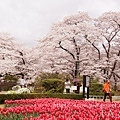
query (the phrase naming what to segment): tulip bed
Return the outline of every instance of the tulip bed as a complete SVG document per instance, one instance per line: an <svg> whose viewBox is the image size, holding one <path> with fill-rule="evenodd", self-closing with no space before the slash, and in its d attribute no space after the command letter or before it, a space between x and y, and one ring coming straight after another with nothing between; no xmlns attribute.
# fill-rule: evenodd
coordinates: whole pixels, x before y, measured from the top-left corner
<svg viewBox="0 0 120 120"><path fill-rule="evenodd" d="M120 120L120 103L116 102L106 102L94 101L76 100L68 99L50 98L40 98L42 99L38 99L14 100L6 100L5 103L6 107L4 108L0 108L0 120Z"/></svg>

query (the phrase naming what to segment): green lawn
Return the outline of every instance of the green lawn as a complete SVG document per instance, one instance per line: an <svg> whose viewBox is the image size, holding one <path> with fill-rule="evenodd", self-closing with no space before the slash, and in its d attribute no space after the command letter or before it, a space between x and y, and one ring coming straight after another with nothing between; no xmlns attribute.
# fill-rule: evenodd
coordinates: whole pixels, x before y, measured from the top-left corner
<svg viewBox="0 0 120 120"><path fill-rule="evenodd" d="M4 104L0 104L0 108L4 108Z"/></svg>

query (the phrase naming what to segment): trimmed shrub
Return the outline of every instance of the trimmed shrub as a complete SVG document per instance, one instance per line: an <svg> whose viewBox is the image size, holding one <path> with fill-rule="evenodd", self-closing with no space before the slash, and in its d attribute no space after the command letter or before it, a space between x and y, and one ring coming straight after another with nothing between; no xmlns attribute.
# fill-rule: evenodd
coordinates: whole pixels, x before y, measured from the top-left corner
<svg viewBox="0 0 120 120"><path fill-rule="evenodd" d="M37 78L38 80L40 77L41 80L48 79L54 79L52 78L61 79L65 79L66 78L66 74L62 73L64 74L54 73L44 73L40 74Z"/></svg>
<svg viewBox="0 0 120 120"><path fill-rule="evenodd" d="M90 86L90 95L103 95L104 94L103 91L103 84L97 83L92 83ZM111 92L112 96L116 93L114 91Z"/></svg>
<svg viewBox="0 0 120 120"><path fill-rule="evenodd" d="M39 93L34 93L26 94L28 93L24 94L0 94L0 103L4 103L5 100L14 100L23 99L27 99L42 98L54 98L69 99L75 99L76 100L83 99L82 96L83 95L77 94L68 94L56 93L52 94L46 93L45 94Z"/></svg>
<svg viewBox="0 0 120 120"><path fill-rule="evenodd" d="M94 83L90 84L90 95L103 95L103 85L99 83Z"/></svg>
<svg viewBox="0 0 120 120"><path fill-rule="evenodd" d="M44 92L51 93L63 93L64 87L64 81L59 79L46 79L41 81L42 87L44 87L45 91L44 89Z"/></svg>
<svg viewBox="0 0 120 120"><path fill-rule="evenodd" d="M51 80L55 80L55 79L59 81L60 80L61 80L60 85L61 83L61 82L67 78L71 79L70 78L70 76L69 75L64 73L62 74L56 72L54 73L42 73L35 79L34 86L34 92L41 93L49 92L52 93L56 92L59 93L60 91L60 93L64 91L60 89L62 88L58 88L61 86L64 86L62 85L58 86L58 84L55 85L55 87L51 85L52 86L51 89L46 89L46 82L44 87L43 85L42 87L42 84L44 80L49 80L47 79ZM57 91L56 89L57 86ZM48 84L47 86L49 86Z"/></svg>

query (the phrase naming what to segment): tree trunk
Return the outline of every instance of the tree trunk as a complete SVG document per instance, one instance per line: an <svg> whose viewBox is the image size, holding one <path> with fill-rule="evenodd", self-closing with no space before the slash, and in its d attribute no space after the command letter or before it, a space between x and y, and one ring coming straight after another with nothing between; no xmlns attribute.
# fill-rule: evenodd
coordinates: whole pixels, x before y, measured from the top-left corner
<svg viewBox="0 0 120 120"><path fill-rule="evenodd" d="M78 78L77 77L79 74L79 62L77 60L75 63L75 67L74 78Z"/></svg>

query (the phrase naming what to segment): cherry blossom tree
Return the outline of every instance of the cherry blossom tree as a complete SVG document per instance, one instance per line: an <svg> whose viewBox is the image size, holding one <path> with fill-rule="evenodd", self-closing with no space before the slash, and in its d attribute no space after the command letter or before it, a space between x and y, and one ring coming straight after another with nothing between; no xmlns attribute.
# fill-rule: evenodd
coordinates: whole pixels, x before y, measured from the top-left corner
<svg viewBox="0 0 120 120"><path fill-rule="evenodd" d="M24 48L22 52L22 59L16 67L19 72L20 73L24 73L22 74L26 77L24 78L29 80L29 82L34 82L35 77L39 74L40 70L40 66L39 68L40 64L39 61L40 57L38 53L39 53L37 49L35 48ZM23 60L24 62L25 63L22 62Z"/></svg>
<svg viewBox="0 0 120 120"><path fill-rule="evenodd" d="M18 44L15 42L13 37L12 37L7 33L0 33L0 74L11 73L13 73L13 70L15 73L15 67L18 63L18 59L21 59L20 52L18 49Z"/></svg>
<svg viewBox="0 0 120 120"><path fill-rule="evenodd" d="M119 64L120 58L119 60L120 52L120 12L106 12L108 13L104 13L103 15L96 19L94 23L97 30L95 31L100 30L99 35L94 34L93 39L90 38L88 34L86 35L85 36L86 40L95 48L98 54L98 59L95 65L98 66L95 68L100 68L99 74L103 75L103 77L105 77L109 79L112 78L115 80L115 87L117 82L116 80L120 78L119 69Z"/></svg>
<svg viewBox="0 0 120 120"><path fill-rule="evenodd" d="M91 53L95 53L94 52L91 45L85 38L85 33L91 25L91 20L92 20L88 15L87 13L83 13L79 12L79 13L67 17L62 21L55 24L53 26L49 34L44 38L40 40L39 47L41 50L45 49L44 52L44 57L47 56L46 60L49 61L48 65L46 66L51 66L51 68L57 71L66 72L70 74L75 78L81 74L86 68L86 66L89 66L87 65L92 63L88 62L89 58L90 60Z"/></svg>
<svg viewBox="0 0 120 120"><path fill-rule="evenodd" d="M120 80L120 73L118 72L119 70L119 65L118 67L119 63L120 59L119 60L120 56L120 12L107 12L109 13L105 13L100 17L98 18L99 26L97 23L98 27L100 27L101 28L103 32L102 31L102 36L104 40L104 43L102 43L103 49L105 53L106 61L107 65L104 70L105 70L106 74L107 72L108 78L109 78L113 77L115 81L115 88L116 86L117 78L119 78Z"/></svg>
<svg viewBox="0 0 120 120"><path fill-rule="evenodd" d="M47 61L46 68L51 68L50 71L52 70L56 71L67 72L73 76L74 78L81 74L83 75L86 74L93 75L102 79L106 77L108 78L112 78L117 80L119 77L119 57L120 51L119 47L120 43L119 39L120 21L120 16L118 11L118 13L114 12L107 12L109 13L104 13L103 15L96 19L92 19L85 13L79 13L67 17L62 21L55 24L53 26L50 32L45 38L41 39L40 40L39 46L41 53L44 51L44 54L42 58Z"/></svg>
<svg viewBox="0 0 120 120"><path fill-rule="evenodd" d="M39 57L37 53L38 53L36 49L34 48L29 49L22 46L22 44L18 44L13 37L12 37L7 33L0 33L0 74L2 75L7 74L20 75L18 74L25 76L25 78L29 78L28 77L32 79L35 75L36 76L38 70L37 66L37 62Z"/></svg>

